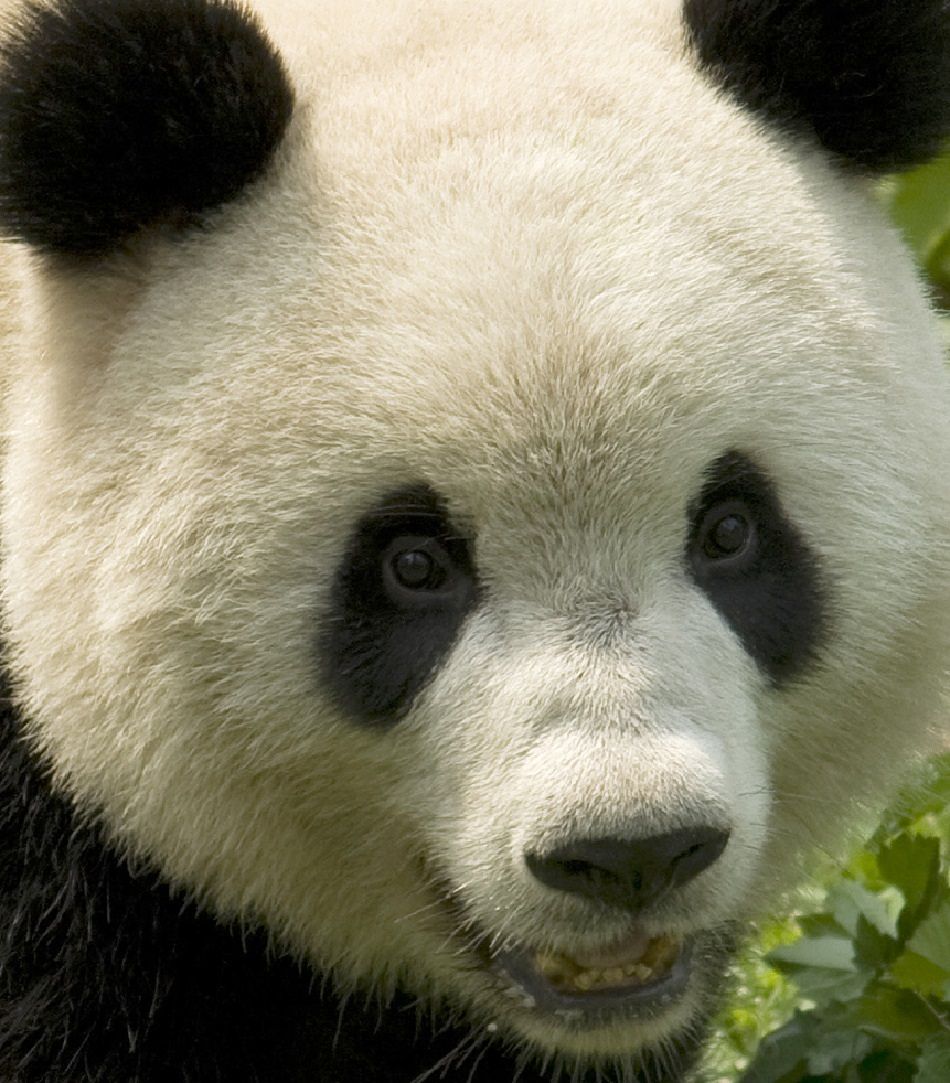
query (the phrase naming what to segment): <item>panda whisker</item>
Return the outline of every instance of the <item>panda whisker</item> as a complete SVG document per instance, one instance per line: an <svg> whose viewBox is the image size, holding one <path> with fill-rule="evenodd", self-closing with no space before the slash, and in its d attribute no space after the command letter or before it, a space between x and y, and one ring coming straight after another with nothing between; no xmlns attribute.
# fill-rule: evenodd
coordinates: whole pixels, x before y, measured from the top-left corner
<svg viewBox="0 0 950 1083"><path fill-rule="evenodd" d="M469 954L476 949L481 939L476 929L469 927L467 922L465 926L457 926L444 938L438 949L439 953L447 954L451 957L459 957ZM454 950L449 951L450 946L454 944Z"/></svg>
<svg viewBox="0 0 950 1083"><path fill-rule="evenodd" d="M446 1072L457 1062L462 1063L472 1050L478 1046L484 1039L477 1033L471 1033L464 1036L455 1047L442 1057L431 1067L413 1078L411 1083L423 1083L427 1080L436 1077L442 1079L447 1078Z"/></svg>
<svg viewBox="0 0 950 1083"><path fill-rule="evenodd" d="M490 1047L490 1042L487 1038L482 1041L482 1048L472 1065L467 1078L467 1083L473 1083L479 1066L483 1060Z"/></svg>
<svg viewBox="0 0 950 1083"><path fill-rule="evenodd" d="M836 803L833 798L804 793L799 793L781 788L764 788L762 792L769 793L773 796L785 800L796 800L801 801L809 805L827 805L833 807L837 807Z"/></svg>
<svg viewBox="0 0 950 1083"><path fill-rule="evenodd" d="M343 1032L343 1025L344 1017L349 1001L349 994L344 994L340 996L335 1030L331 1046L334 1050L337 1048Z"/></svg>
<svg viewBox="0 0 950 1083"><path fill-rule="evenodd" d="M437 899L427 903L412 911L399 916L393 920L393 925L399 925L412 920L424 914L442 910L445 905L445 899Z"/></svg>

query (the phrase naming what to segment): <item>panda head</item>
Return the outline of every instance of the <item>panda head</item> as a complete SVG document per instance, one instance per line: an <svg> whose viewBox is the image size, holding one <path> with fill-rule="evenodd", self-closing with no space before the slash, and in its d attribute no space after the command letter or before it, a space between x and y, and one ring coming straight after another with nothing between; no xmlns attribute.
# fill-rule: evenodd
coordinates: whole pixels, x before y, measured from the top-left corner
<svg viewBox="0 0 950 1083"><path fill-rule="evenodd" d="M2 518L5 631L31 737L63 790L126 848L223 917L258 923L344 989L407 990L521 1050L562 1064L678 1065L694 1053L738 923L789 881L799 854L834 837L853 800L878 792L935 723L950 631L948 388L929 311L908 259L874 204L867 177L926 157L950 128L950 20L943 2L698 0L637 2L320 5L262 0L257 15L223 0L44 0L27 4L8 29L0 79L0 220L22 251L26 323L14 361Z"/></svg>

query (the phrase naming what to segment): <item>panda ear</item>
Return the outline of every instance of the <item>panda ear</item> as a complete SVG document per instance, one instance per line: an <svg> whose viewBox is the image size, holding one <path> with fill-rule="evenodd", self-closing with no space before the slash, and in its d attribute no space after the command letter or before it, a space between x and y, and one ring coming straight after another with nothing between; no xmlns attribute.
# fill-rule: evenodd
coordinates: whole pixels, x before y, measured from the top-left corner
<svg viewBox="0 0 950 1083"><path fill-rule="evenodd" d="M685 0L684 13L689 35L703 67L746 106L791 129L810 128L833 155L869 171L887 171L915 165L937 153L950 133L950 4L945 0Z"/></svg>
<svg viewBox="0 0 950 1083"><path fill-rule="evenodd" d="M7 236L49 252L81 256L106 254L147 224L191 222L201 213L235 197L268 163L290 119L294 97L281 59L250 12L228 0L28 0L0 48L0 227Z"/></svg>

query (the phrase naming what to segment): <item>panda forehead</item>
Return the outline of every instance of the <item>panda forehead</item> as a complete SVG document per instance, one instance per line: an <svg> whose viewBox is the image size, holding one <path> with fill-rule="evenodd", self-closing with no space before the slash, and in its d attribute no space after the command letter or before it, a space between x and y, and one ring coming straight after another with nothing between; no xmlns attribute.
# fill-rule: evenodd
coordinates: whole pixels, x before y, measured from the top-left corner
<svg viewBox="0 0 950 1083"><path fill-rule="evenodd" d="M295 139L311 213L326 228L320 243L349 243L403 254L406 264L439 245L449 254L492 224L496 258L506 252L575 242L575 252L598 260L597 245L654 222L668 249L745 234L749 252L759 252L785 220L799 212L795 193L803 187L795 153L706 79L685 45L680 3L656 0L651 3L597 3L584 6L480 3L469 19L449 18L396 4L390 21L374 11L372 28L363 26L358 15L337 16L346 24L344 55L335 53L331 31L317 39L327 56L302 56L287 43L301 101ZM783 274L793 273L797 258L813 272L816 252L802 237L801 215L783 240ZM353 34L358 32L363 46L352 56Z"/></svg>
<svg viewBox="0 0 950 1083"><path fill-rule="evenodd" d="M722 242L727 261L738 250L739 270L725 269L716 249L680 249L651 227L623 242L593 236L585 247L553 224L550 246L526 255L515 238L520 220L493 239L474 223L468 236L450 229L451 250L434 242L424 264L374 238L377 277L367 298L348 272L358 247L345 239L325 253L316 278L284 266L275 310L229 351L219 369L225 404L240 399L250 415L270 414L273 434L290 433L302 448L310 442L349 476L357 458L372 490L428 479L439 492L484 493L484 502L525 505L532 491L606 501L629 493L635 480L644 498L673 488L685 503L708 462L732 447L798 448L833 424L843 442L849 430L827 388L855 396L856 419L870 393L860 373L848 373L854 359L875 357L874 321L855 322L843 291L826 298L828 315L802 298L823 291L828 275L802 281L792 304L784 290L762 287L766 272L743 265L742 244ZM208 364L217 365L216 327L206 329ZM173 323L181 286L163 283ZM484 250L505 237L510 246L493 261ZM843 350L839 324L849 324ZM199 341L188 364L203 352Z"/></svg>
<svg viewBox="0 0 950 1083"><path fill-rule="evenodd" d="M388 305L377 326L361 328L355 338L345 335L332 351L341 357L337 376L299 388L323 424L330 409L346 420L342 447L359 449L371 461L404 462L409 474L425 475L433 466L458 475L460 490L479 489L479 478L507 474L525 485L598 486L605 491L639 473L646 480L657 464L671 463L674 477L690 462L694 471L731 446L767 445L793 448L824 429L840 412L840 398L830 398L827 385L832 373L836 395L855 396L856 416L865 412L859 401L873 397L814 312L808 321L779 307L763 312L736 297L728 318L715 310L731 304L719 297L708 317L653 298L609 305L597 314L582 304L577 313L540 309L535 315L505 306L515 286L496 285L498 304L484 310L445 299L447 309L421 327L390 335L389 315L406 320L407 305ZM845 442L849 425L840 422L835 428ZM649 485L655 490L666 486L655 475Z"/></svg>
<svg viewBox="0 0 950 1083"><path fill-rule="evenodd" d="M557 403L573 382L588 389L605 380L625 383L639 400L646 385L702 386L696 367L710 365L714 381L758 382L758 373L781 364L784 381L807 383L825 363L839 371L838 344L874 353L875 306L863 294L858 247L868 247L866 220L822 162L796 162L729 101L720 99L687 68L680 112L700 104L688 121L679 116L674 139L663 114L623 120L582 147L585 117L539 130L529 141L514 127L502 134L491 129L446 149L430 131L414 159L392 161L396 149L376 122L350 133L358 146L341 147L313 116L314 142L297 146L303 165L289 176L307 176L302 191L290 194L302 213L288 214L278 189L274 217L290 221L299 255L273 272L283 295L297 294L309 317L299 327L329 354L349 360L385 389L401 382L460 392L468 382L478 402L497 384L531 385L534 404ZM261 260L284 260L282 245ZM415 122L432 114L419 107ZM274 236L288 228L275 221ZM250 207L242 224L252 227Z"/></svg>

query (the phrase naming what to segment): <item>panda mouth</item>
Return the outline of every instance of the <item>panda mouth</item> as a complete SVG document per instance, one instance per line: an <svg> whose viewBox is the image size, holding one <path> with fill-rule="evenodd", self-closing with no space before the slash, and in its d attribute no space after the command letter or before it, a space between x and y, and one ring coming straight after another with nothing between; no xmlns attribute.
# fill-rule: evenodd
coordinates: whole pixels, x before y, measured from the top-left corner
<svg viewBox="0 0 950 1083"><path fill-rule="evenodd" d="M671 934L651 935L636 927L604 948L566 951L507 944L500 948L484 928L472 936L477 927L460 896L439 878L439 897L464 945L493 979L496 995L503 999L507 1009L555 1017L560 1025L591 1027L631 1018L653 1019L682 997L689 983L696 943L705 939L700 935L679 938Z"/></svg>
<svg viewBox="0 0 950 1083"><path fill-rule="evenodd" d="M502 982L502 994L516 1006L528 1011L552 1013L565 1022L589 1023L602 1016L631 1015L655 1015L672 1003L685 990L690 970L691 945L668 935L651 937L637 930L603 951L570 954L559 952L504 949L490 955L490 967Z"/></svg>

